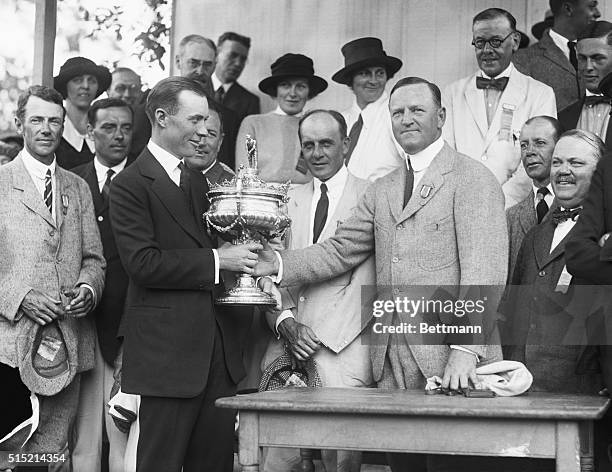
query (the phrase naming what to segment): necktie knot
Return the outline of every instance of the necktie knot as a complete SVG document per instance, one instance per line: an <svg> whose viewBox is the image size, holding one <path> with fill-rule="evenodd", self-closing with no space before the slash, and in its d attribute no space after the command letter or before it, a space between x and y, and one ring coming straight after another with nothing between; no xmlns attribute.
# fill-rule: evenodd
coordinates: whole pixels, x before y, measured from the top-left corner
<svg viewBox="0 0 612 472"><path fill-rule="evenodd" d="M576 71L578 68L578 63L576 49L576 42L574 41L567 41L567 46L569 50L569 58L570 62Z"/></svg>
<svg viewBox="0 0 612 472"><path fill-rule="evenodd" d="M492 89L502 91L506 88L509 78L507 77L501 77L497 79L490 79L482 77L476 77L476 85L477 89Z"/></svg>
<svg viewBox="0 0 612 472"><path fill-rule="evenodd" d="M222 103L225 95L225 90L223 86L221 85L215 92L215 100L220 103Z"/></svg>
<svg viewBox="0 0 612 472"><path fill-rule="evenodd" d="M108 179L112 179L113 175L114 177L115 171L112 169L108 169L107 174L106 172L107 178Z"/></svg>
<svg viewBox="0 0 612 472"><path fill-rule="evenodd" d="M543 198L549 194L550 192L548 188L546 187L542 187L538 189L537 192L539 198Z"/></svg>
<svg viewBox="0 0 612 472"><path fill-rule="evenodd" d="M326 184L325 183L321 183L320 188L322 194L327 194L328 189Z"/></svg>
<svg viewBox="0 0 612 472"><path fill-rule="evenodd" d="M581 207L569 210L563 209L559 207L554 210L552 215L554 224L557 225L570 219L573 220L578 216L581 210Z"/></svg>

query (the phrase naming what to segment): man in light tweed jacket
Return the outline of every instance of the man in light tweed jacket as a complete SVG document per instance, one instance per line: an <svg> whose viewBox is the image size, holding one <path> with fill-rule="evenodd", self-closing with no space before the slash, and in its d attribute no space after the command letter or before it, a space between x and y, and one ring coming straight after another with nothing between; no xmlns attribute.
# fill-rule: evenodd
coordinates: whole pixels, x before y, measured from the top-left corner
<svg viewBox="0 0 612 472"><path fill-rule="evenodd" d="M83 179L57 166L54 153L62 134L64 115L61 96L54 90L41 86L32 86L20 96L16 116L17 129L24 137L25 147L16 159L0 169L0 362L3 391L9 391L21 381L39 397L40 413L38 429L24 446L23 451L56 453L65 449L69 428L77 408L79 390L79 372L92 368L94 359L94 321L87 317L103 290L105 264L90 191ZM33 367L39 355L54 365L52 370ZM46 349L38 349L33 337L40 329Z"/></svg>

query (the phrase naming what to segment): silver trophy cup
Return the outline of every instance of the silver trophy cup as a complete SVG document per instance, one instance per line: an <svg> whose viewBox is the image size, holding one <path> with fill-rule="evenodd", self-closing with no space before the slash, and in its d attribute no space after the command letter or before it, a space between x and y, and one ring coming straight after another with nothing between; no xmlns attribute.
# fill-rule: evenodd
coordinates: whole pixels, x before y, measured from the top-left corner
<svg viewBox="0 0 612 472"><path fill-rule="evenodd" d="M290 183L282 184L267 183L258 178L256 141L247 135L246 143L248 155L248 167L240 166L237 176L230 181L210 185L211 189L207 194L210 204L209 210L204 215L208 226L224 236L231 236L233 244L242 244L281 237L292 222L287 214L286 204L288 200L287 193ZM219 305L250 305L273 306L277 303L274 298L257 287L255 280L252 276L243 273L238 276L236 284L214 302Z"/></svg>

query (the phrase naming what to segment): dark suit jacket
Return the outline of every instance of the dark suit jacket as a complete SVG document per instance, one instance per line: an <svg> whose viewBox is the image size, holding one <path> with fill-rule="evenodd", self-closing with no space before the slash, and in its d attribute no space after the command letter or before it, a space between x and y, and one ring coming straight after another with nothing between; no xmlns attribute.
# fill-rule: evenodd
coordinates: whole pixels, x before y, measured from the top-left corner
<svg viewBox="0 0 612 472"><path fill-rule="evenodd" d="M570 130L576 128L584 103L584 96L583 98L573 103L567 107L559 113L558 118L565 130ZM608 128L606 131L605 137L601 137L605 143L612 143L612 127L608 126Z"/></svg>
<svg viewBox="0 0 612 472"><path fill-rule="evenodd" d="M237 81L233 84L223 98L223 105L237 113L240 123L246 116L260 113L260 101L258 97L241 86Z"/></svg>
<svg viewBox="0 0 612 472"><path fill-rule="evenodd" d="M555 92L557 108L558 112L581 98L586 91L582 80L566 56L556 45L550 37L547 30L541 40L528 48L517 51L513 56L513 61L518 70L550 86Z"/></svg>
<svg viewBox="0 0 612 472"><path fill-rule="evenodd" d="M221 147L217 156L217 159L233 169L235 164L235 151L236 141L241 121L237 113L227 107L216 102L213 103L220 109L220 113L223 123L224 138Z"/></svg>
<svg viewBox="0 0 612 472"><path fill-rule="evenodd" d="M68 170L83 164L93 161L94 154L89 149L84 142L82 150L77 150L62 137L55 153L57 164L61 167Z"/></svg>
<svg viewBox="0 0 612 472"><path fill-rule="evenodd" d="M97 330L97 334L102 356L106 363L112 366L118 353L121 342L116 337L123 312L128 283L128 278L122 266L111 227L108 202L104 202L99 189L97 177L93 161L86 163L71 170L87 182L93 198L94 210L100 234L107 266L105 277L105 288L95 309L92 314L95 320ZM128 158L126 166L133 162L134 158Z"/></svg>
<svg viewBox="0 0 612 472"><path fill-rule="evenodd" d="M237 383L245 374L241 347L252 320L242 312L222 312L214 307L214 258L212 249L216 245L206 232L202 216L207 207L206 193L208 188L202 173L189 170L191 185L191 197L194 213L190 212L186 197L146 147L137 160L114 179L110 197L111 220L121 260L130 278L124 316L118 333L124 337L122 387L126 392L152 396L188 398L196 396L205 389L210 365L214 342L222 342L228 371L232 379ZM215 339L215 324L219 327L222 339Z"/></svg>
<svg viewBox="0 0 612 472"><path fill-rule="evenodd" d="M235 175L233 171L224 164L218 161L215 162L215 163L204 175L210 183L221 183L226 180L231 181Z"/></svg>

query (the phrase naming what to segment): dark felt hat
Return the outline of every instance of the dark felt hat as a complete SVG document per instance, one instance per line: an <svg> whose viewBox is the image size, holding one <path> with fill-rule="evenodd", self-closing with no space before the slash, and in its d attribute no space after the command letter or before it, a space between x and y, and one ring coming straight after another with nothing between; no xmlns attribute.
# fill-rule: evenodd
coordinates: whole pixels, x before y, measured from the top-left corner
<svg viewBox="0 0 612 472"><path fill-rule="evenodd" d="M259 83L259 89L263 92L273 97L276 97L276 86L283 80L290 78L302 77L308 80L310 89L309 98L312 98L326 89L328 85L326 80L314 74L314 68L312 59L304 55L300 54L287 53L276 60L271 66L271 76L264 79Z"/></svg>
<svg viewBox="0 0 612 472"><path fill-rule="evenodd" d="M546 30L552 28L554 21L554 17L552 11L548 10L545 14L545 18L544 20L533 25L531 29L532 34L536 39L540 40Z"/></svg>
<svg viewBox="0 0 612 472"><path fill-rule="evenodd" d="M96 93L96 98L108 89L112 81L112 76L109 70L103 66L97 65L92 61L84 57L77 56L69 59L61 66L59 73L54 79L54 88L65 98L67 98L67 83L72 79L78 76L88 74L96 77L98 84L98 89Z"/></svg>
<svg viewBox="0 0 612 472"><path fill-rule="evenodd" d="M396 57L388 56L384 50L380 39L372 37L365 37L356 39L344 45L341 49L345 59L345 66L331 77L333 81L343 84L351 85L352 79L355 72L366 67L378 66L382 66L386 69L388 78L391 78L402 66L402 61Z"/></svg>

